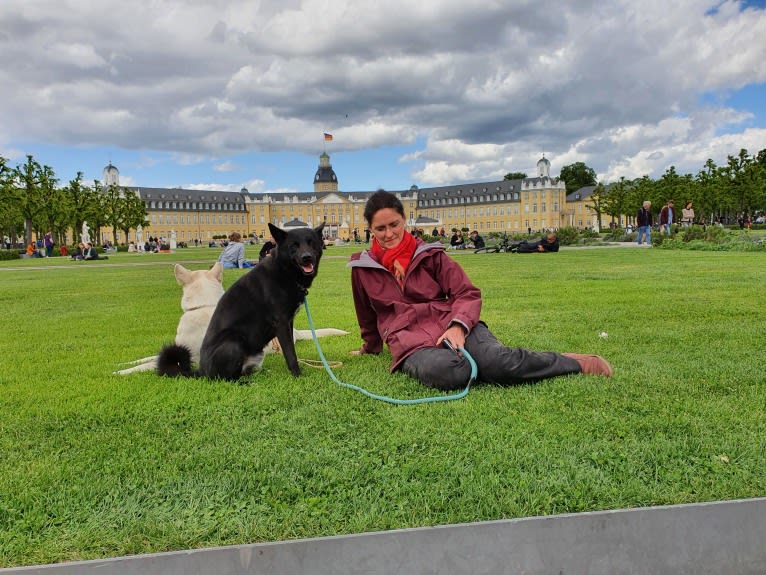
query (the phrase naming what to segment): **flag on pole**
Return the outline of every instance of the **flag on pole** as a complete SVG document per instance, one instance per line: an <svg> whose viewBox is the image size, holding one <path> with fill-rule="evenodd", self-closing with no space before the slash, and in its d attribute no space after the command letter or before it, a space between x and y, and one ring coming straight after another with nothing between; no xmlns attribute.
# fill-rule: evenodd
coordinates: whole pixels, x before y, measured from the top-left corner
<svg viewBox="0 0 766 575"><path fill-rule="evenodd" d="M333 138L332 134L326 133L324 133L324 141L332 141L333 139Z"/></svg>

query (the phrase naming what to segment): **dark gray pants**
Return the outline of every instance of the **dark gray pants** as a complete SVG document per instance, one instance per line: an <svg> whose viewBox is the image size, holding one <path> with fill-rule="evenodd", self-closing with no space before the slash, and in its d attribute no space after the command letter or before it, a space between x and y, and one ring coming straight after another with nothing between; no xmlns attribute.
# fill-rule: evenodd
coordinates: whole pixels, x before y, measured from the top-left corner
<svg viewBox="0 0 766 575"><path fill-rule="evenodd" d="M464 346L474 359L478 368L477 381L504 385L510 385L540 380L573 373L581 373L578 361L554 352L536 352L520 348L509 348L500 343L483 322L479 322L467 337ZM447 391L465 387L470 376L471 368L467 360L448 349L432 347L419 350L408 357L401 365L402 371L427 386Z"/></svg>

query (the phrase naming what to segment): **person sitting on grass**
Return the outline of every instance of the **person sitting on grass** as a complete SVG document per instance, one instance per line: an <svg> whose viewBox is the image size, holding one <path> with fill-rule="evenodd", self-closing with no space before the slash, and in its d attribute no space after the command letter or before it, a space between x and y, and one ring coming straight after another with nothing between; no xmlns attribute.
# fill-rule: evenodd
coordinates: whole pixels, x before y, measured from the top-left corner
<svg viewBox="0 0 766 575"><path fill-rule="evenodd" d="M83 250L83 260L91 260L108 259L108 256L100 256L97 250L92 243L88 242Z"/></svg>
<svg viewBox="0 0 766 575"><path fill-rule="evenodd" d="M35 258L42 258L43 256L39 251L34 241L29 243L26 249L26 253L28 257Z"/></svg>
<svg viewBox="0 0 766 575"><path fill-rule="evenodd" d="M369 197L363 212L373 237L370 249L352 255L348 265L351 269L352 293L363 345L351 355L379 354L387 343L392 356L391 371L400 370L428 387L444 390L453 390L465 386L471 373L471 365L462 353L447 348L443 342L448 341L455 350L463 348L474 358L478 368L477 381L507 386L522 383L530 383L562 375L582 373L611 377L613 368L599 355L532 351L503 345L480 319L481 293L472 283L460 265L448 255L440 242L428 243L414 237L405 229L406 219L403 204L394 194L380 189Z"/></svg>
<svg viewBox="0 0 766 575"><path fill-rule="evenodd" d="M72 253L71 259L75 261L80 261L84 259L85 246L83 242L80 242Z"/></svg>
<svg viewBox="0 0 766 575"><path fill-rule="evenodd" d="M450 249L464 249L465 247L464 243L464 239L462 235L462 231L455 229L450 240Z"/></svg>
<svg viewBox="0 0 766 575"><path fill-rule="evenodd" d="M255 267L253 263L245 259L245 250L240 232L232 232L229 236L229 241L217 260L222 263L224 269L247 268Z"/></svg>
<svg viewBox="0 0 766 575"><path fill-rule="evenodd" d="M485 243L483 239L479 234L477 230L473 230L469 237L474 249L485 248Z"/></svg>

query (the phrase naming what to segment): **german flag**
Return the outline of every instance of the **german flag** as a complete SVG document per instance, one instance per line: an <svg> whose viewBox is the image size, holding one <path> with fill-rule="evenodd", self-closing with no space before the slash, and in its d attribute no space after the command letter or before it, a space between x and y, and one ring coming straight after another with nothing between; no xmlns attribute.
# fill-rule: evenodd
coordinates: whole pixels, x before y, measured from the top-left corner
<svg viewBox="0 0 766 575"><path fill-rule="evenodd" d="M333 135L328 133L324 133L324 141L332 141L333 139Z"/></svg>

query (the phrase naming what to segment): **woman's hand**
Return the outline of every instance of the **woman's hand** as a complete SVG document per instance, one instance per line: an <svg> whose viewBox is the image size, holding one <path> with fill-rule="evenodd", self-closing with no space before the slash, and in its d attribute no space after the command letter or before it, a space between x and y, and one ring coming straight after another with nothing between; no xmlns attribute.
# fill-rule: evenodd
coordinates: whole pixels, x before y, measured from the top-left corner
<svg viewBox="0 0 766 575"><path fill-rule="evenodd" d="M453 322L444 333L437 341L437 345L442 345L442 341L446 339L451 343L454 348L458 349L464 346L466 334L465 333L465 329L459 324Z"/></svg>

